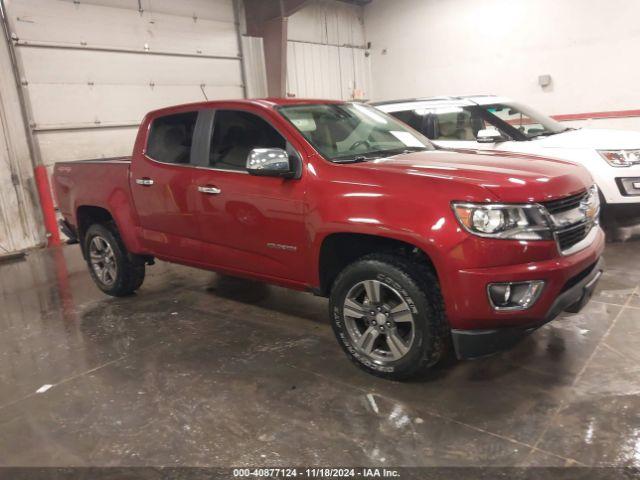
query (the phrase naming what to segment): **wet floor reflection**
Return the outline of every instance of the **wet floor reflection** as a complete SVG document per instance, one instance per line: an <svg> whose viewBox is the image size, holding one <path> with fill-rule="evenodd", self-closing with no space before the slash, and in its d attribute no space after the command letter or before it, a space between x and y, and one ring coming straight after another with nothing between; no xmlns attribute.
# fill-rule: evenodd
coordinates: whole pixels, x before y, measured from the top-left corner
<svg viewBox="0 0 640 480"><path fill-rule="evenodd" d="M511 351L473 362L446 362L418 381L403 384L381 380L358 371L346 358L335 341L327 317L327 299L266 285L158 262L137 294L121 299L106 297L92 284L77 246L31 253L25 261L0 265L0 465L271 465L304 464L443 465L531 465L608 464L640 466L640 358L637 347L640 331L640 241L607 244L607 270L593 300L581 314L565 316L536 332Z"/></svg>

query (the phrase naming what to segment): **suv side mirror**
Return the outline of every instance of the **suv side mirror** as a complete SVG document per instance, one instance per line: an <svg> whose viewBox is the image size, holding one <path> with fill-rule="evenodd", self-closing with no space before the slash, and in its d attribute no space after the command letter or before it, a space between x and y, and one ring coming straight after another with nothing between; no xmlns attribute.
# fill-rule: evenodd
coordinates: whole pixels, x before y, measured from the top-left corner
<svg viewBox="0 0 640 480"><path fill-rule="evenodd" d="M291 178L296 174L295 168L293 168L291 160L288 154L285 150L277 148L254 148L249 154L246 161L246 169L249 174L260 176L267 176Z"/></svg>
<svg viewBox="0 0 640 480"><path fill-rule="evenodd" d="M494 129L483 129L478 131L476 139L478 143L493 143L502 142L507 140L498 130Z"/></svg>

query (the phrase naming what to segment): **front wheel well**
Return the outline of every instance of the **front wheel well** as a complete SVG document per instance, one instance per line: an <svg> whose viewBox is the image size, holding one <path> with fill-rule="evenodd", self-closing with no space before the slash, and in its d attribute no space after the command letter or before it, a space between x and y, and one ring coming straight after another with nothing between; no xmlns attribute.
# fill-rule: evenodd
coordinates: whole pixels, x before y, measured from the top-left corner
<svg viewBox="0 0 640 480"><path fill-rule="evenodd" d="M373 253L389 253L411 258L425 263L437 274L435 267L429 256L420 248L410 243L391 238L365 234L345 233L336 233L327 236L323 241L320 251L319 260L319 278L320 282L319 295L328 296L335 280L340 272L348 265L360 258Z"/></svg>

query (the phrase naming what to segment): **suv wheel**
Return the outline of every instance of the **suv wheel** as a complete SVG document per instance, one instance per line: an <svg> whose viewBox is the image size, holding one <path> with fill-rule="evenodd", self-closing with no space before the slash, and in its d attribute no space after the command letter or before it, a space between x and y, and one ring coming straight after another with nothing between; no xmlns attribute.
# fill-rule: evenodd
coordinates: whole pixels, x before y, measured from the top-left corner
<svg viewBox="0 0 640 480"><path fill-rule="evenodd" d="M93 224L87 231L84 241L84 250L90 273L95 283L104 293L114 296L124 296L132 293L142 285L145 274L145 264L143 260L128 253L118 234L115 226L99 224Z"/></svg>
<svg viewBox="0 0 640 480"><path fill-rule="evenodd" d="M352 361L368 372L389 379L402 380L421 374L440 360L445 349L448 330L441 296L437 279L429 267L401 256L385 254L373 254L362 258L344 269L334 283L330 298L330 307L334 331L341 345Z"/></svg>

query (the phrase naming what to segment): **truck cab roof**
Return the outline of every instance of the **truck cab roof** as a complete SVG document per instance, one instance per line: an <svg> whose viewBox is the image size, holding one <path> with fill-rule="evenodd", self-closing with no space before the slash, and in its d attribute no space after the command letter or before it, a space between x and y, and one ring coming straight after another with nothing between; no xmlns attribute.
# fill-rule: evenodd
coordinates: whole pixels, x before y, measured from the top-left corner
<svg viewBox="0 0 640 480"><path fill-rule="evenodd" d="M268 98L248 99L237 99L219 100L189 103L175 105L154 110L148 113L151 116L157 116L174 112L178 112L191 109L214 108L222 104L245 105L255 106L272 109L281 106L293 105L326 104L342 104L347 102L339 100L316 99L298 98L286 98L266 97Z"/></svg>

